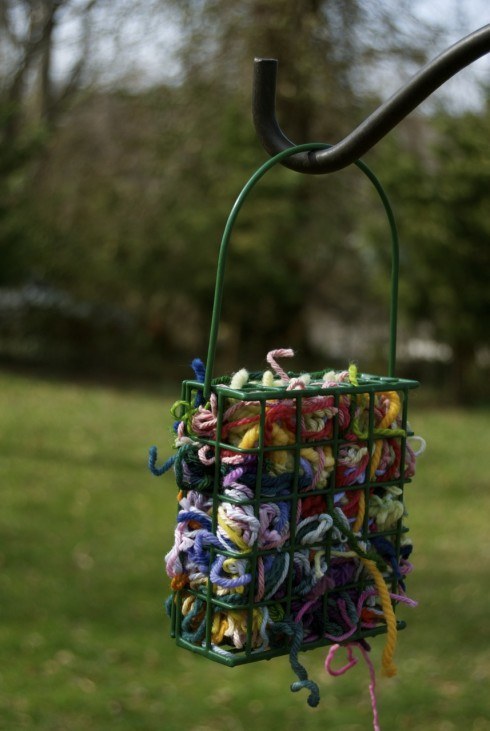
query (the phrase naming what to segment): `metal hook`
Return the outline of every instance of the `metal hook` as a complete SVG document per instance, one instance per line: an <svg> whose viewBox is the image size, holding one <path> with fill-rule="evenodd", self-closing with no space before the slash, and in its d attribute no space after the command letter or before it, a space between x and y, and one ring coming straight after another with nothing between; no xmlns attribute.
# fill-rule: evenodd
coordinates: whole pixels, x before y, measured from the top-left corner
<svg viewBox="0 0 490 731"><path fill-rule="evenodd" d="M459 71L490 51L490 23L460 40L422 68L405 86L400 89L340 142L328 149L300 153L284 159L282 164L298 172L312 174L322 174L342 169L360 158L433 92ZM253 118L256 131L263 146L269 154L274 155L295 145L285 135L278 124L275 113L276 78L278 62L274 59L257 58L254 65L253 106Z"/></svg>

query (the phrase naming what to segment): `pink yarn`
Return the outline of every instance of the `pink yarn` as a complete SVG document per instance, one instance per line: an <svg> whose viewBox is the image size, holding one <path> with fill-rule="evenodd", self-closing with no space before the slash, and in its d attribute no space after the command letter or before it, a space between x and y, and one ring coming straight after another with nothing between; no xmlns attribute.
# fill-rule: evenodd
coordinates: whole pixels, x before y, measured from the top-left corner
<svg viewBox="0 0 490 731"><path fill-rule="evenodd" d="M287 349L278 349L270 351L267 355L266 359L269 364L277 375L286 383L288 383L290 379L284 370L280 367L275 358L294 357L294 351L289 348Z"/></svg>
<svg viewBox="0 0 490 731"><path fill-rule="evenodd" d="M373 725L374 731L380 731L375 690L376 685L375 680L375 672L374 667L365 648L361 644L357 643L350 643L345 646L347 651L348 659L347 664L338 670L332 669L332 663L336 653L341 646L338 644L332 645L325 661L325 670L332 676L337 677L344 674L355 665L359 662L353 653L353 648L357 647L360 651L368 667L370 678L369 690L370 694L373 717Z"/></svg>

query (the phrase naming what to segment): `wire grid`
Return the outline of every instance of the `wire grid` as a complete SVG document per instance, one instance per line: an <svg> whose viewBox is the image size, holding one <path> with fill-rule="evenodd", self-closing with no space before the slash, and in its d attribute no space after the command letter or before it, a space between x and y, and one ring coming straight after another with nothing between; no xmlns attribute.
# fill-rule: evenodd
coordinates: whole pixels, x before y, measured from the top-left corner
<svg viewBox="0 0 490 731"><path fill-rule="evenodd" d="M340 492L363 491L367 507L370 495L375 488L396 486L401 489L400 501L404 503L403 488L411 479L405 476L406 440L412 434L407 429L408 391L419 386L417 381L363 374L358 377L358 385L343 383L325 388L311 387L299 390L287 390L283 387L265 387L256 382L237 390L229 387L230 376L213 379L212 390L217 399L217 418L216 439L208 439L189 435L197 444L210 446L215 456L214 481L207 495L212 496L212 532L216 535L219 504L226 502L252 506L256 519L263 502L290 502L290 539L280 548L260 549L258 538L246 556L252 578L243 595L243 603L228 602L226 596L217 596L211 578L204 587L195 589L188 587L173 592L171 616L172 634L179 645L225 665L232 666L288 654L291 642L285 637L282 645L265 649L252 647L253 610L259 607L280 605L286 617L290 616L294 597L294 553L306 547L297 540L296 521L298 502L303 497L323 496L326 502L326 513L333 514L335 494ZM336 469L340 447L354 443L339 431L339 411L332 417L333 425L331 438L302 440L301 427L302 403L306 397L332 395L337 409L341 395L369 398L367 434L356 438L367 446L369 458L363 483L339 487L336 483ZM374 441L394 438L376 434L374 412L376 394L396 390L402 405L401 430L396 432L400 448L400 464L394 479L369 478ZM259 432L256 446L245 449L230 444L223 436L223 417L230 399L241 401L256 401L260 406ZM223 450L257 457L254 496L251 500L239 500L223 494L223 473L220 455ZM258 558L278 552L288 552L290 557L285 596L256 602ZM294 445L267 445L265 434L266 404L285 400L295 400L296 428ZM327 446L331 447L334 466L324 488L302 491L299 484L301 449ZM226 647L225 651L212 643L211 637L214 613L219 610L247 612L247 637L243 648ZM289 451L293 458L294 467L289 493L273 496L262 491L262 481L269 456L275 450ZM195 644L181 635L182 599L190 594L205 602L205 641ZM322 597L323 626L318 638L300 645L302 651L332 644L333 640L326 637L329 598L342 591L355 590L360 592L373 585L373 579L366 575L356 581L326 590ZM408 531L401 517L392 529L373 532L369 524L369 510L366 509L359 539L366 542L376 537L387 537L393 544L398 566L402 536ZM190 405L202 390L202 383L187 379L182 385L182 401ZM387 628L382 624L372 628L360 627L360 619L356 632L349 638L349 642L384 633ZM328 529L324 541L307 545L311 549L324 550L326 563L330 566L332 543L332 531ZM218 556L244 559L243 553L210 546L210 566ZM397 594L399 580L393 572L385 572L383 576L391 593ZM250 374L250 381L261 381L262 373ZM324 372L312 374L312 380L321 379ZM403 629L406 623L398 620L397 629ZM291 378L299 377L294 373L288 373Z"/></svg>

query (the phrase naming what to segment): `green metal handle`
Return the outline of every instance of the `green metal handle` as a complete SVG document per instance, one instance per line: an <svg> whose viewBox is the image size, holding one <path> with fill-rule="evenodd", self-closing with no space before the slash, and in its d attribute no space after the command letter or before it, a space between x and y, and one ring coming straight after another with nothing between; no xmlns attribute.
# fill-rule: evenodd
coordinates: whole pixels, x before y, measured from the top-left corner
<svg viewBox="0 0 490 731"><path fill-rule="evenodd" d="M222 305L225 269L230 238L238 214L250 192L267 171L286 158L299 152L327 149L332 146L324 143L304 143L282 151L265 162L251 177L241 191L234 204L227 220L221 242L218 259L214 301L211 321L205 379L203 390L204 397L208 398L210 394L216 353L217 341ZM393 212L386 194L377 178L366 164L359 160L354 163L371 181L379 195L388 219L391 234L392 252L390 313L390 338L388 364L388 375L392 377L395 369L398 292L399 252L398 235Z"/></svg>

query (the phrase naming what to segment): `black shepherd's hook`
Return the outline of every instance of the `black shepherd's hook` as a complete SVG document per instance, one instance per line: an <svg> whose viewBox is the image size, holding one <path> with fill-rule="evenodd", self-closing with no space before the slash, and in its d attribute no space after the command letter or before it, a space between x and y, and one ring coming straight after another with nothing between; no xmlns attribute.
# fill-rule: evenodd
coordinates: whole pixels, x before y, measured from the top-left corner
<svg viewBox="0 0 490 731"><path fill-rule="evenodd" d="M328 149L301 153L284 159L282 164L298 172L312 174L322 174L342 169L361 157L434 91L459 71L490 51L490 23L459 41L421 69L409 82L376 110L344 139ZM255 128L263 146L270 154L274 155L294 145L281 130L275 115L275 102L277 67L277 59L255 59L253 98L253 116Z"/></svg>

